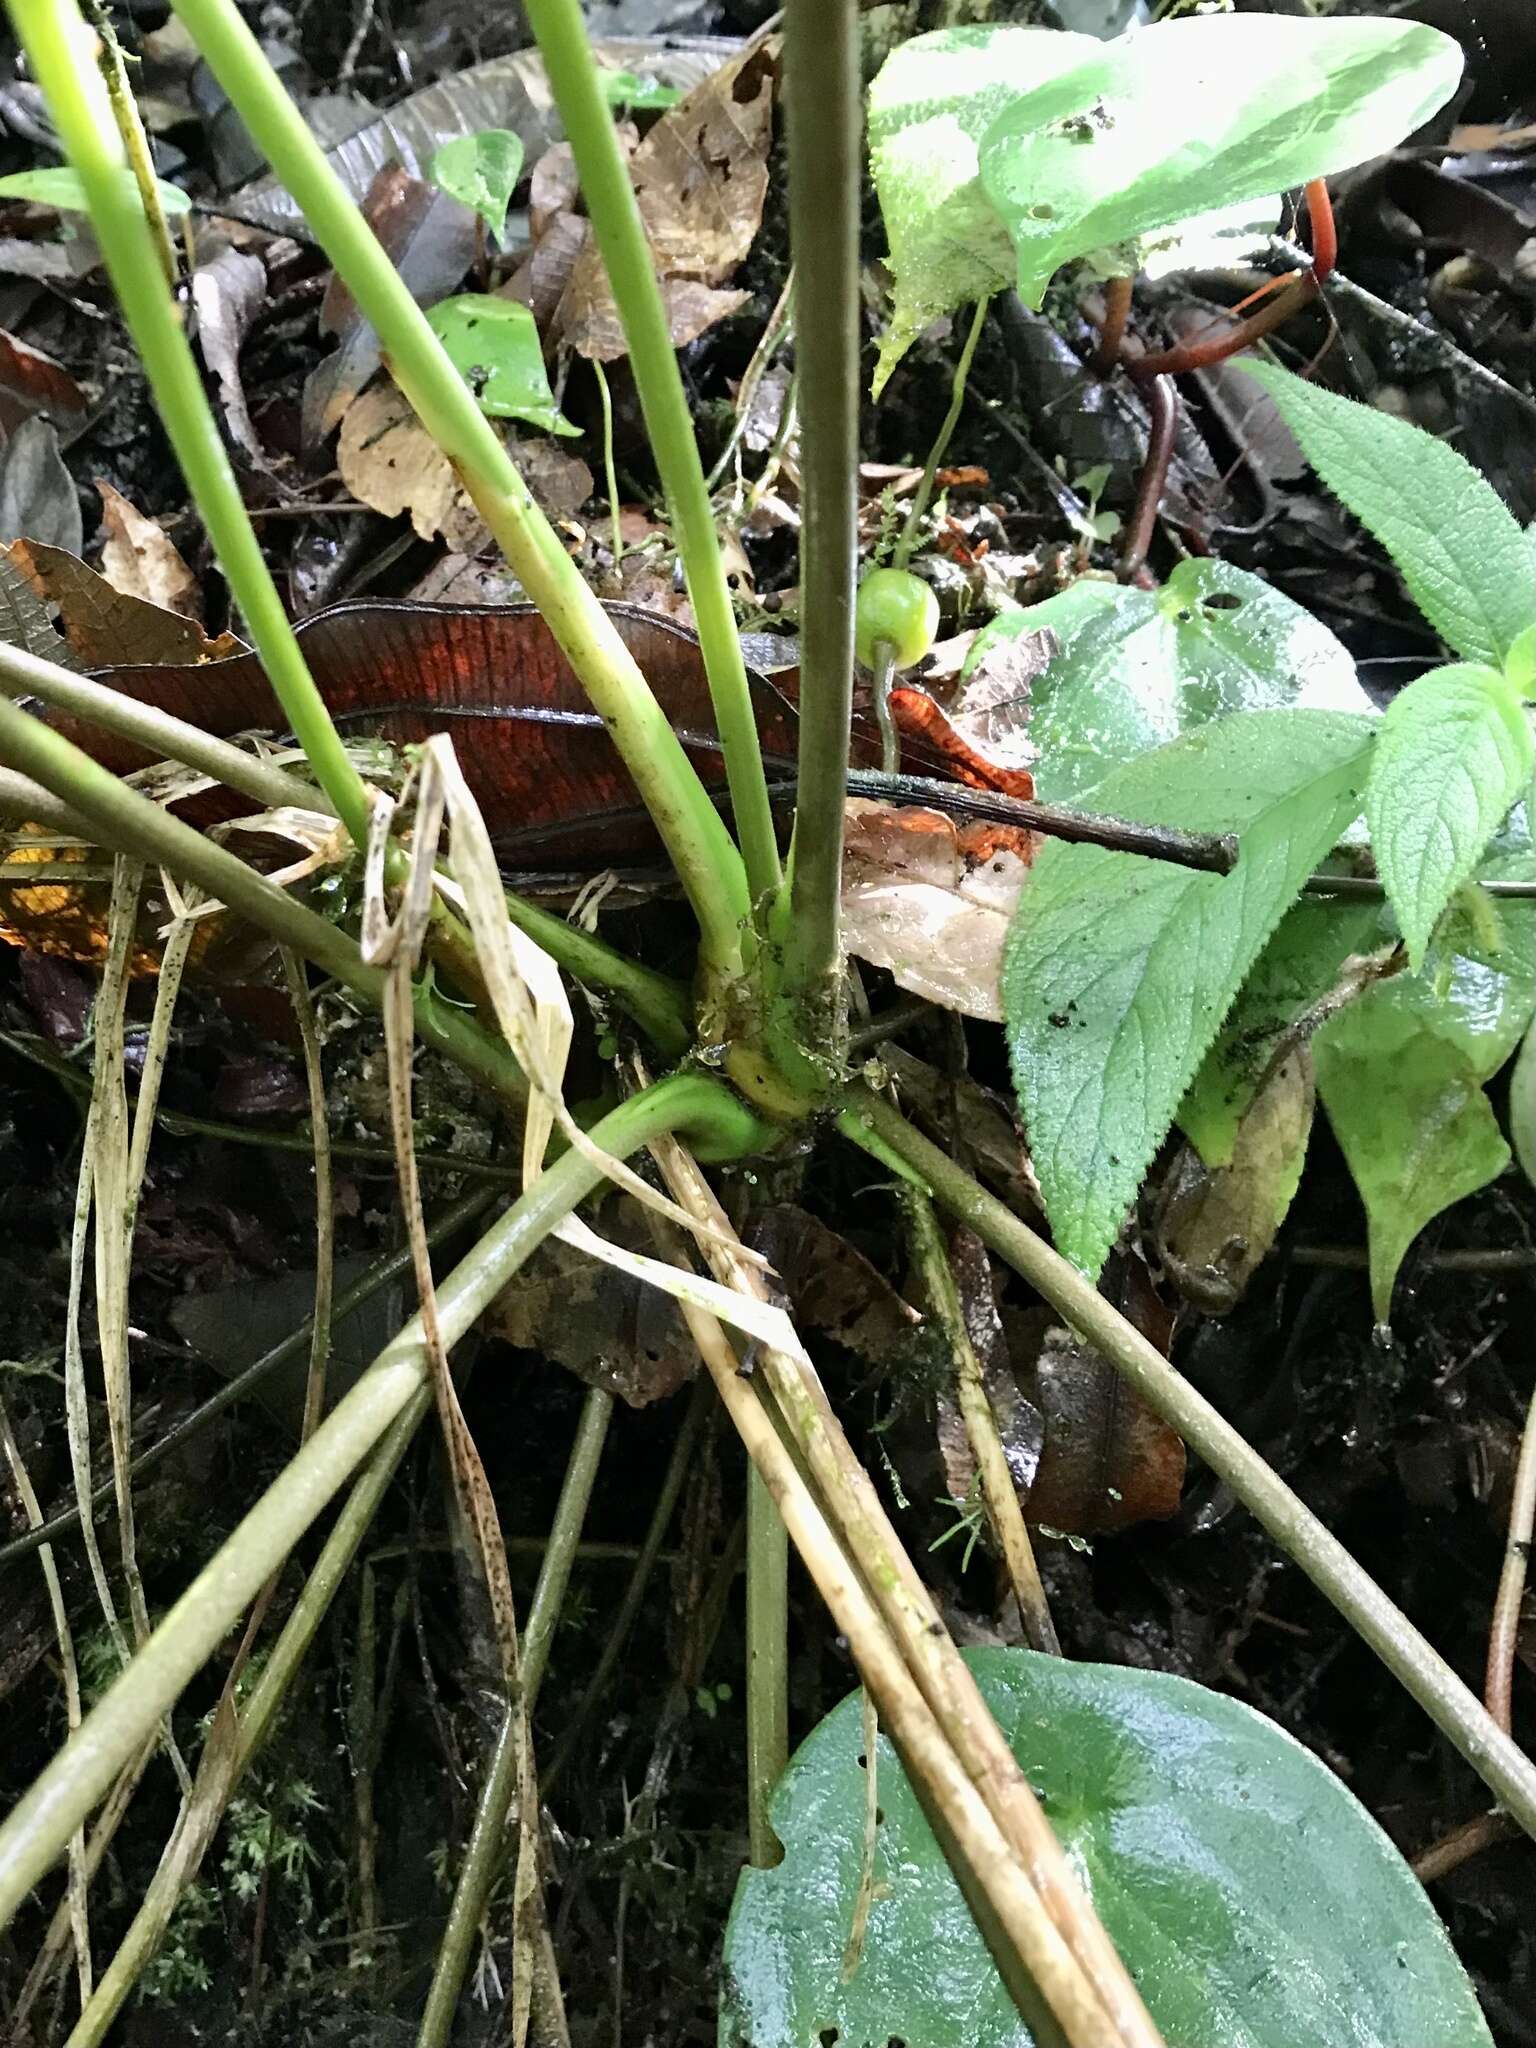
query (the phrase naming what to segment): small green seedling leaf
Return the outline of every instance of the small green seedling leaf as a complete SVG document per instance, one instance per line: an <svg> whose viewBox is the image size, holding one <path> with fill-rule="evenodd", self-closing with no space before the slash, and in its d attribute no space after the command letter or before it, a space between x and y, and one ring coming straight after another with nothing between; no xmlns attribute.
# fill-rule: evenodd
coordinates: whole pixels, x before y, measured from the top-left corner
<svg viewBox="0 0 1536 2048"><path fill-rule="evenodd" d="M1456 664L1425 675L1397 694L1383 719L1366 788L1366 815L1378 869L1400 923L1413 967L1422 965L1432 930L1456 891L1470 874L1531 774L1536 748L1522 701L1500 671L1476 664Z"/></svg>
<svg viewBox="0 0 1536 2048"><path fill-rule="evenodd" d="M1005 954L1001 987L1015 1080L1057 1248L1085 1272L1097 1275L1146 1170L1244 978L1313 867L1357 816L1374 723L1366 718L1321 711L1258 711L1216 721L1115 771L1091 791L1090 806L1126 818L1240 835L1242 854L1235 874L1217 877L1094 846L1047 844L1020 896Z"/></svg>
<svg viewBox="0 0 1536 2048"><path fill-rule="evenodd" d="M1453 650L1466 660L1500 666L1532 622L1536 605L1531 548L1519 524L1484 478L1456 450L1414 425L1324 390L1274 365L1245 360L1240 367L1260 381L1321 480L1378 539L1397 565L1418 608Z"/></svg>
<svg viewBox="0 0 1536 2048"><path fill-rule="evenodd" d="M492 129L452 140L438 149L430 161L428 177L441 191L476 212L484 222L488 233L499 240L503 235L507 211L524 163L524 144L518 135L508 130Z"/></svg>
<svg viewBox="0 0 1536 2048"><path fill-rule="evenodd" d="M18 199L53 208L60 211L88 213L90 209L84 188L75 170L66 165L13 173L0 178L0 199ZM191 212L192 201L184 190L158 178L155 182L162 209L167 215L180 216ZM138 188L131 171L124 167L118 174L127 190L137 199Z"/></svg>
<svg viewBox="0 0 1536 2048"><path fill-rule="evenodd" d="M1475 1996L1431 1903L1395 1847L1337 1776L1291 1737L1246 1705L1168 1674L1065 1661L1014 1648L964 1652L980 1688L1166 2040L1198 2048L1492 2048ZM771 1819L787 1853L779 1867L743 1872L726 1934L720 2048L810 2048L834 2040L851 2048L901 2041L915 2048L1032 2048L1033 2037L1014 2007L886 1736L866 1759L859 1698L842 1702L801 1745L772 1797ZM864 1872L864 1810L872 1764L878 1805L872 1870ZM870 1906L862 1943L848 1956L862 1882Z"/></svg>
<svg viewBox="0 0 1536 2048"><path fill-rule="evenodd" d="M581 432L559 413L550 387L533 313L518 301L482 294L463 294L442 301L428 310L428 319L457 370L475 394L483 412L492 417L516 418L560 435L573 436Z"/></svg>
<svg viewBox="0 0 1536 2048"><path fill-rule="evenodd" d="M872 171L889 243L894 292L890 326L882 342L872 390L877 397L891 372L924 328L941 317L1012 284L1016 263L1009 237L980 189L977 150L982 136L1011 100L1091 57L1102 47L1093 37L1040 28L996 25L952 28L921 35L901 45L889 56L869 88L869 143Z"/></svg>
<svg viewBox="0 0 1536 2048"><path fill-rule="evenodd" d="M653 111L664 110L676 104L683 97L679 88L643 79L629 70L603 71L599 73L600 86L609 105L639 111Z"/></svg>
<svg viewBox="0 0 1536 2048"><path fill-rule="evenodd" d="M1367 713L1372 709L1347 650L1320 621L1257 577L1220 562L1194 559L1179 564L1159 592L1111 588L1109 599L1075 627L1059 625L1063 649L1032 686L1029 731L1037 793L1047 801L1073 802L1112 768L1207 722L1240 711L1299 708ZM1045 606L1024 611L1020 618L1050 625Z"/></svg>
<svg viewBox="0 0 1536 2048"><path fill-rule="evenodd" d="M1040 83L1001 113L980 142L981 184L1016 245L1019 291L1029 305L1039 308L1052 273L1072 258L1120 248L1207 211L1215 194L1227 209L1350 167L1395 145L1446 102L1462 74L1462 52L1453 38L1418 24L1362 20L1300 20L1248 14L1184 17L1124 36L1078 67ZM1203 110L1198 124L1177 120L1173 110L1195 104ZM1138 267L1133 248L1119 267Z"/></svg>

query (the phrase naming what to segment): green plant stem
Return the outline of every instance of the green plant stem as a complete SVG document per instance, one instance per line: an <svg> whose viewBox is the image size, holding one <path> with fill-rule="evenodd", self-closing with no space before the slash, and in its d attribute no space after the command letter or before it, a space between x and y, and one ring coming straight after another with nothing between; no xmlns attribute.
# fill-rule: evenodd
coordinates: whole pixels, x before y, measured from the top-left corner
<svg viewBox="0 0 1536 2048"><path fill-rule="evenodd" d="M150 383L155 403L218 559L296 737L353 839L361 846L366 835L368 794L311 676L255 536L136 191L122 176L122 152L103 82L94 64L88 33L73 0L12 0L11 14L69 159L81 179L109 274Z"/></svg>
<svg viewBox="0 0 1536 2048"><path fill-rule="evenodd" d="M212 1396L134 1458L129 1468L130 1479L136 1481L195 1438L234 1403L254 1395L264 1381L307 1348L313 1335L313 1316L307 1316L292 1331L218 1389ZM331 1310L334 1329L382 1289L411 1269L411 1252L405 1245L374 1263L358 1280L338 1295ZM76 1505L0 1547L0 1570L44 1544L77 1533L82 1514ZM430 1220L426 1240L433 1248L479 1217L495 1198L495 1191L480 1188ZM92 1509L112 1511L116 1498L114 1482L109 1479L92 1495Z"/></svg>
<svg viewBox="0 0 1536 2048"><path fill-rule="evenodd" d="M284 1626L263 1665L237 1723L229 1796L265 1739L321 1623L345 1577L389 1483L430 1404L430 1393L423 1387L408 1402L373 1453L356 1481ZM172 1844L91 2000L69 2038L68 2048L95 2048L157 1950L180 1895L193 1880L214 1831L216 1815L198 1816L201 1840L190 1858L183 1843Z"/></svg>
<svg viewBox="0 0 1536 2048"><path fill-rule="evenodd" d="M954 371L950 403L930 449L920 481L892 556L892 567L906 569L918 542L921 521L931 500L936 476L963 409L969 375L990 304L989 297L977 301L964 345Z"/></svg>
<svg viewBox="0 0 1536 2048"><path fill-rule="evenodd" d="M429 1356L418 1315L403 1328L293 1458L165 1617L148 1641L0 1826L0 1926L5 1924L148 1734L336 1492L429 1383ZM586 1154L571 1150L556 1160L439 1285L436 1305L445 1344L456 1343L550 1232L603 1178ZM751 1148L761 1136L756 1120L722 1084L704 1075L674 1075L635 1095L592 1129L596 1145L623 1158L661 1134L684 1130L711 1147Z"/></svg>
<svg viewBox="0 0 1536 2048"><path fill-rule="evenodd" d="M12 697L32 694L50 706L141 746L154 758L178 761L210 776L267 809L287 807L337 815L329 795L285 769L151 705L22 650L0 645L0 690ZM636 963L596 936L509 891L505 895L510 919L577 979L610 992L668 1058L679 1058L691 1042L686 989L668 977ZM0 804L10 807L13 795L0 784ZM14 797L20 815L20 792Z"/></svg>
<svg viewBox="0 0 1536 2048"><path fill-rule="evenodd" d="M780 864L756 721L715 522L648 239L577 0L528 0L526 10L576 163L582 193L625 333L652 453L661 477L702 649L724 756L736 830L753 905L763 906L780 888Z"/></svg>
<svg viewBox="0 0 1536 2048"><path fill-rule="evenodd" d="M417 2039L417 2048L445 2048L488 1900L506 1847L508 1816L517 1791L519 1709L516 1702L503 1721L486 1768L472 1828L437 1957ZM575 1559L613 1409L613 1397L603 1388L588 1389L524 1631L521 1670L523 1689L521 1711L532 1717Z"/></svg>
<svg viewBox="0 0 1536 2048"><path fill-rule="evenodd" d="M747 1692L746 1706L749 1849L753 1865L772 1868L782 1860L783 1849L769 1819L770 1796L788 1761L788 1536L773 1495L754 1464L748 1470L746 1626Z"/></svg>
<svg viewBox="0 0 1536 2048"><path fill-rule="evenodd" d="M852 703L859 399L858 242L862 117L856 0L789 0L785 45L791 232L797 279L797 371L802 428L801 637L797 813L791 862L789 921L783 931L783 1028L790 1042L777 1047L780 1063L794 1076L796 1063L812 1085L841 1078L845 1029L840 916L843 826Z"/></svg>
<svg viewBox="0 0 1536 2048"><path fill-rule="evenodd" d="M313 234L382 341L394 377L427 431L454 467L511 566L562 648L615 741L665 844L698 919L705 964L718 976L738 974L749 896L739 854L685 751L620 636L528 491L503 443L448 359L419 306L326 159L322 148L230 0L175 0L176 10L224 91L302 211Z"/></svg>
<svg viewBox="0 0 1536 2048"><path fill-rule="evenodd" d="M180 877L197 882L208 894L332 975L376 1008L382 1000L384 974L366 965L354 940L209 838L176 819L103 768L64 737L6 699L0 698L0 759L52 790L61 792L104 844L159 863ZM469 1017L443 1001L426 982L414 990L417 1029L424 1041L459 1063L482 1084L517 1108L527 1100L526 1082L509 1051Z"/></svg>
<svg viewBox="0 0 1536 2048"><path fill-rule="evenodd" d="M885 1161L893 1158L925 1184L936 1200L970 1227L1106 1357L1137 1392L1227 1484L1403 1684L1527 1833L1536 1836L1536 1768L1415 1627L1255 1450L1082 1275L881 1098L857 1085L838 1124L844 1135Z"/></svg>

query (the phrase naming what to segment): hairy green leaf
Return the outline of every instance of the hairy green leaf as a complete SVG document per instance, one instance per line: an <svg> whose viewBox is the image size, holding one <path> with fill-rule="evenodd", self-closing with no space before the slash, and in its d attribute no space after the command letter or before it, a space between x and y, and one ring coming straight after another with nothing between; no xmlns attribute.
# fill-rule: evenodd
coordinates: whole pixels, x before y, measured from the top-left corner
<svg viewBox="0 0 1536 2048"><path fill-rule="evenodd" d="M506 129L490 129L449 141L436 151L430 162L429 178L439 189L480 215L489 234L499 239L503 235L507 211L524 163L524 147L521 137Z"/></svg>
<svg viewBox="0 0 1536 2048"><path fill-rule="evenodd" d="M1054 632L1065 647L1080 627L1103 612L1116 609L1126 594L1121 586L1084 577L1036 604L1013 607L995 616L976 635L964 659L960 678L965 681L980 667L994 649L1013 640L1048 629Z"/></svg>
<svg viewBox="0 0 1536 2048"><path fill-rule="evenodd" d="M1465 890L1439 928L1424 968L1380 982L1330 1020L1312 1040L1318 1091L1366 1208L1372 1293L1377 1319L1387 1321L1396 1274L1413 1240L1434 1217L1497 1177L1511 1156L1482 1089L1513 1053L1536 1010L1536 904L1500 903ZM1484 879L1536 880L1536 859L1528 848L1489 860L1480 873Z"/></svg>
<svg viewBox="0 0 1536 2048"><path fill-rule="evenodd" d="M1167 2041L1202 2048L1490 2048L1491 2037L1438 1916L1397 1850L1339 1779L1289 1735L1243 1704L1167 1674L1064 1661L1021 1649L966 1652L981 1689ZM858 1697L842 1702L802 1744L775 1792L771 1819L787 1851L779 1867L743 1872L726 1936L720 2048L872 2048L900 2040L918 2048L1031 2048L1032 2037L1012 2005L887 1737L866 1760ZM879 1810L871 1869L864 1873L864 1811L871 1763ZM849 1955L862 1879L870 1901L863 1942Z"/></svg>
<svg viewBox="0 0 1536 2048"><path fill-rule="evenodd" d="M1278 367L1245 359L1240 367L1260 381L1323 483L1355 514L1392 556L1419 610L1453 650L1467 660L1499 666L1520 636L1536 619L1531 547L1517 521L1483 477L1452 447L1406 421L1326 391Z"/></svg>
<svg viewBox="0 0 1536 2048"><path fill-rule="evenodd" d="M550 387L534 316L527 307L515 301L485 294L460 294L433 305L426 315L453 363L488 416L517 418L560 435L575 436L581 431L559 413Z"/></svg>
<svg viewBox="0 0 1536 2048"><path fill-rule="evenodd" d="M1020 295L1038 309L1051 276L1062 263L1099 251L1125 249L1119 268L1137 269L1136 240L1205 212L1218 194L1224 209L1351 167L1392 147L1445 103L1459 81L1463 57L1454 39L1418 24L1361 20L1302 20L1249 14L1184 17L1135 32L1017 99L999 114L980 142L981 184L1015 243ZM1172 119L1172 109L1199 107L1199 121Z"/></svg>
<svg viewBox="0 0 1536 2048"><path fill-rule="evenodd" d="M1321 711L1258 711L1215 721L1117 770L1091 792L1094 807L1125 817L1241 836L1237 871L1223 878L1097 847L1052 843L1043 850L1019 899L1005 954L1002 988L1015 1079L1055 1240L1061 1252L1090 1275L1098 1272L1145 1172L1242 981L1313 866L1356 817L1374 725L1366 718Z"/></svg>
<svg viewBox="0 0 1536 2048"><path fill-rule="evenodd" d="M77 172L67 165L19 172L0 177L0 198L17 199L67 212L89 213L89 203ZM155 183L162 210L169 216L180 216L190 212L193 202L183 189L158 178ZM131 171L125 165L118 173L125 187L137 197L138 188Z"/></svg>
<svg viewBox="0 0 1536 2048"><path fill-rule="evenodd" d="M1530 776L1536 750L1519 695L1499 670L1476 664L1458 664L1430 672L1399 692L1386 713L1374 752L1365 797L1366 815L1378 869L1400 923L1413 966L1422 964L1431 934L1456 889L1466 880Z"/></svg>
<svg viewBox="0 0 1536 2048"><path fill-rule="evenodd" d="M1368 713L1373 707L1357 680L1353 658L1324 624L1255 576L1214 560L1187 560L1178 565L1160 591L1121 588L1088 617L1062 626L1063 650L1032 686L1029 731L1037 791L1046 801L1073 802L1113 768L1214 719L1240 711L1298 708ZM1053 625L1037 606L1018 616Z"/></svg>
<svg viewBox="0 0 1536 2048"><path fill-rule="evenodd" d="M873 177L887 232L894 289L890 328L883 339L873 387L875 396L914 340L933 321L1012 282L1016 265L1008 236L979 187L977 146L995 117L1012 99L1095 54L1101 46L1092 37L1039 28L995 24L947 29L915 37L892 52L870 86L868 135Z"/></svg>

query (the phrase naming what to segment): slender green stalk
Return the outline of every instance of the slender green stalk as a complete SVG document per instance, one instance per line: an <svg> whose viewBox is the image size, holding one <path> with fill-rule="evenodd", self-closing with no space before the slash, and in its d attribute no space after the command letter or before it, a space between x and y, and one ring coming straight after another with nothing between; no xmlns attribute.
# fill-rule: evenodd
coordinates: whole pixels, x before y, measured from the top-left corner
<svg viewBox="0 0 1536 2048"><path fill-rule="evenodd" d="M774 1045L782 1066L822 1092L841 1078L844 1034L840 909L843 827L852 697L859 365L858 338L858 214L862 186L860 70L856 0L789 0L785 51L789 146L791 238L797 277L797 371L802 424L801 649L797 816L791 862L789 920L783 928L783 1012L775 1027L789 1042Z"/></svg>
<svg viewBox="0 0 1536 2048"><path fill-rule="evenodd" d="M783 1849L769 1819L769 1800L788 1759L788 1537L771 1491L754 1464L748 1471L746 1626L747 1692L746 1704L749 1847L753 1865L773 1868L783 1859Z"/></svg>
<svg viewBox="0 0 1536 2048"><path fill-rule="evenodd" d="M429 1382L429 1360L419 1314L406 1325L312 1435L158 1626L152 1636L0 1826L0 1926L5 1924L152 1729L224 1636L227 1630L347 1479ZM601 1180L601 1170L575 1149L558 1158L437 1287L438 1318L445 1344L456 1343L550 1232ZM754 1118L723 1085L704 1075L674 1075L633 1096L593 1128L594 1142L613 1156L624 1157L663 1133L684 1130L713 1147L723 1143L749 1147L758 1133Z"/></svg>
<svg viewBox="0 0 1536 2048"><path fill-rule="evenodd" d="M712 508L646 232L583 22L579 0L528 0L527 10L579 173L581 189L625 333L651 448L661 477L704 656L724 756L736 828L754 907L764 905L780 888L780 867L756 721Z"/></svg>
<svg viewBox="0 0 1536 2048"><path fill-rule="evenodd" d="M963 408L968 379L990 302L987 297L976 302L970 329L954 371L950 404L930 449L922 476L892 556L892 566L906 569L916 546L921 522L931 499L937 471L947 449Z"/></svg>
<svg viewBox="0 0 1536 2048"><path fill-rule="evenodd" d="M135 189L123 175L123 152L88 31L73 0L11 0L11 14L69 159L80 177L112 283L149 378L156 405L210 540L294 733L355 842L364 842L369 804L366 789L313 682L256 538Z"/></svg>
<svg viewBox="0 0 1536 2048"><path fill-rule="evenodd" d="M19 649L0 645L0 690L12 697L32 694L50 706L144 747L155 758L179 761L209 775L267 809L287 807L337 815L327 793L273 763L108 686ZM512 921L579 980L610 992L669 1058L680 1057L690 1042L687 993L678 983L631 960L598 937L508 891L505 898ZM10 793L0 787L0 801L10 808Z"/></svg>
<svg viewBox="0 0 1536 2048"><path fill-rule="evenodd" d="M717 975L740 972L743 927L751 905L739 855L708 794L616 628L583 580L406 286L326 159L322 148L230 0L174 0L177 11L223 89L306 217L308 225L381 340L394 377L430 435L454 467L516 574L571 662L633 776L698 917L705 961Z"/></svg>
<svg viewBox="0 0 1536 2048"><path fill-rule="evenodd" d="M419 2029L417 2048L445 2048L489 1895L503 1861L508 1817L518 1784L518 1707L505 1716L489 1761ZM524 1631L522 1660L523 1712L532 1715L545 1670L583 1528L613 1408L613 1397L602 1388L588 1389Z"/></svg>
<svg viewBox="0 0 1536 2048"><path fill-rule="evenodd" d="M838 1124L844 1135L883 1160L893 1156L925 1183L937 1201L967 1224L1085 1337L1228 1485L1403 1684L1528 1834L1536 1836L1536 1765L1517 1747L1417 1629L1254 1449L1076 1269L873 1092L858 1086Z"/></svg>

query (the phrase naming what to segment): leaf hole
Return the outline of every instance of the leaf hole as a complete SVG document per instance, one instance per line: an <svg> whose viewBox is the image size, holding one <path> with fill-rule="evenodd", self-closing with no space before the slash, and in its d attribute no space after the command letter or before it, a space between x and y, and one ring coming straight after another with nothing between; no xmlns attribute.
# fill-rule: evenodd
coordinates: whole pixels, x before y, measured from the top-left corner
<svg viewBox="0 0 1536 2048"><path fill-rule="evenodd" d="M1052 205L1045 203L1037 203L1030 206L1026 211L1029 218L1039 220L1053 220L1056 216L1056 209Z"/></svg>
<svg viewBox="0 0 1536 2048"><path fill-rule="evenodd" d="M840 2030L835 2027L822 2029L818 2036L819 2048L836 2048L841 2038Z"/></svg>
<svg viewBox="0 0 1536 2048"><path fill-rule="evenodd" d="M1217 592L1202 598L1202 607L1208 611L1232 612L1242 608L1243 600L1238 595L1228 592Z"/></svg>
<svg viewBox="0 0 1536 2048"><path fill-rule="evenodd" d="M877 1806L875 1813L875 1822L876 1826L884 1825L885 1817L883 1809Z"/></svg>
<svg viewBox="0 0 1536 2048"><path fill-rule="evenodd" d="M865 1753L860 1753L857 1759L858 1766L862 1769L867 1769L867 1757Z"/></svg>

